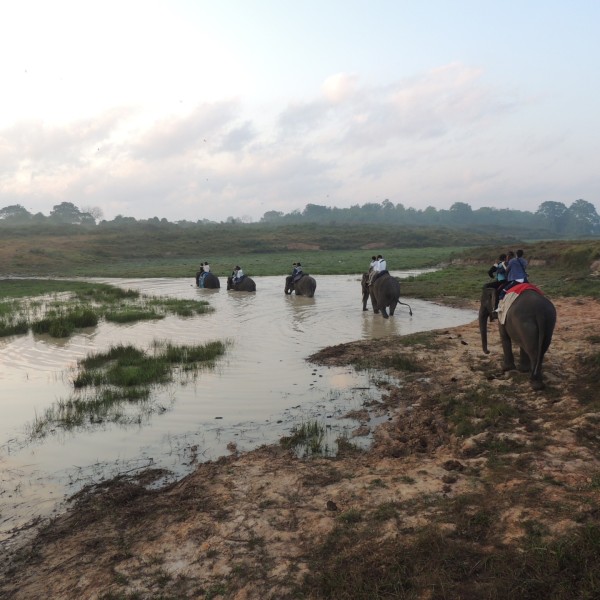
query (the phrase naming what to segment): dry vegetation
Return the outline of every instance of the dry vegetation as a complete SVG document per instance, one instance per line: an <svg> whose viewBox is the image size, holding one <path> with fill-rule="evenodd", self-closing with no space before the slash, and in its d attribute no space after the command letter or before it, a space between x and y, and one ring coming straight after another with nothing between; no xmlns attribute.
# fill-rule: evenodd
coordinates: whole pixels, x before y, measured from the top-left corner
<svg viewBox="0 0 600 600"><path fill-rule="evenodd" d="M490 332L490 356L481 354L477 323L445 331L331 347L310 358L315 362L369 367L371 356L397 377L397 384L386 384L385 423L374 430L374 446L364 453L347 444L337 458L299 459L282 447L265 447L239 456L233 446L229 457L199 466L193 474L163 490L147 485L159 474L148 472L138 479L119 478L78 494L70 508L17 553L5 557L0 596L7 599L60 598L112 599L253 598L427 599L600 598L600 401L596 383L600 374L600 302L575 298L556 301L559 321L545 365L546 391L532 392L525 374L501 373L498 335ZM361 428L370 427L366 410Z"/></svg>

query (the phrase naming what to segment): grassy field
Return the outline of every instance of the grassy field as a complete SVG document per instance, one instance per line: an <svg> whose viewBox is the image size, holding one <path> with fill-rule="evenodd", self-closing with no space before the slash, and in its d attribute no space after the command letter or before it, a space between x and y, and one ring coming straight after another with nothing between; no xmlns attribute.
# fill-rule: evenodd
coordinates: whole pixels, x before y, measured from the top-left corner
<svg viewBox="0 0 600 600"><path fill-rule="evenodd" d="M200 255L194 258L168 257L105 259L99 259L90 264L82 265L76 262L62 261L59 271L57 265L22 264L19 270L12 274L28 276L63 277L193 277L203 261L210 262L212 272L222 278L226 278L236 265L240 265L248 276L280 275L289 274L293 262L301 262L306 272L325 275L353 273L360 273L368 268L372 255L382 253L386 258L391 269L421 268L434 266L458 256L465 248L461 246L441 247L409 248L379 248L364 250L303 250L266 253L229 253Z"/></svg>
<svg viewBox="0 0 600 600"><path fill-rule="evenodd" d="M426 299L446 298L447 303L460 303L461 299L475 300L479 298L481 286L489 280L487 271L497 255L507 246L497 245L474 248L457 246L339 250L303 250L272 253L223 254L203 257L211 262L212 271L223 278L230 274L233 267L239 264L249 276L283 275L290 272L292 262L301 261L305 271L315 275L352 274L365 271L373 254L382 253L386 258L390 269L396 270L441 267L438 271L403 281L401 295ZM569 241L523 244L526 258L530 261L529 273L530 280L552 296L577 296L600 297L600 281L591 275L590 266L600 259L600 241ZM92 273L74 266L63 271L62 276L149 277L193 277L201 262L179 258L105 260L97 263ZM16 298L63 291L80 291L88 285L81 281L17 279L0 279L0 298ZM28 265L27 270L33 270L34 265Z"/></svg>
<svg viewBox="0 0 600 600"><path fill-rule="evenodd" d="M431 248L447 256L448 250L492 242L487 234L465 236L464 232L429 228L404 228L388 226L312 226L280 227L219 225L184 228L172 225L165 227L112 230L101 228L85 232L77 228L35 230L3 229L0 245L0 275L41 276L97 276L174 277L193 276L201 261L209 261L218 275L228 275L236 264L243 266L248 273L254 275L281 274L288 272L291 262L299 260L316 273L361 272L373 253L385 252L395 263L407 253L409 258L414 250ZM354 262L343 264L355 256ZM438 260L435 254L430 260Z"/></svg>

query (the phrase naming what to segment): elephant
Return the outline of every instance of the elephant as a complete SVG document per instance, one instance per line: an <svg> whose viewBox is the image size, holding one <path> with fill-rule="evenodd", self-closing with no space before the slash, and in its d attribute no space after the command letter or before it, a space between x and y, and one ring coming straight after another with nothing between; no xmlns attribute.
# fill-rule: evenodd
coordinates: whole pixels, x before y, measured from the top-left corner
<svg viewBox="0 0 600 600"><path fill-rule="evenodd" d="M504 325L499 321L498 326L504 355L503 362L503 371L508 371L516 368L513 354L512 343L516 343L520 348L520 363L519 370L530 373L530 386L535 390L543 389L542 367L544 356L550 345L556 321L556 310L552 302L540 292L533 289L527 289L519 294L507 311ZM479 323L483 353L489 354L487 343L487 326L488 318L493 321L493 314L496 292L495 288L483 287L479 312Z"/></svg>
<svg viewBox="0 0 600 600"><path fill-rule="evenodd" d="M227 280L227 290L239 291L252 292L256 292L256 285L253 279L245 275L240 282L236 283L233 282L233 279L230 275Z"/></svg>
<svg viewBox="0 0 600 600"><path fill-rule="evenodd" d="M196 283L197 287L202 287L208 289L220 289L220 282L217 276L210 272L206 274L203 280L202 285L200 285L200 276L202 273L202 271L198 271L196 274Z"/></svg>
<svg viewBox="0 0 600 600"><path fill-rule="evenodd" d="M288 295L295 291L296 295L301 296L306 296L310 298L314 297L314 295L316 288L316 280L311 276L305 273L300 279L294 282L291 276L287 276L284 291Z"/></svg>
<svg viewBox="0 0 600 600"><path fill-rule="evenodd" d="M381 275L377 276L371 285L369 285L369 273L363 273L361 281L363 305L363 311L367 310L367 302L370 295L374 313L378 314L381 311L382 316L387 319L388 317L387 307L389 307L389 315L393 317L397 304L403 305L409 307L409 313L412 317L412 309L408 304L400 301L400 284L396 278L391 276L388 271L383 271Z"/></svg>

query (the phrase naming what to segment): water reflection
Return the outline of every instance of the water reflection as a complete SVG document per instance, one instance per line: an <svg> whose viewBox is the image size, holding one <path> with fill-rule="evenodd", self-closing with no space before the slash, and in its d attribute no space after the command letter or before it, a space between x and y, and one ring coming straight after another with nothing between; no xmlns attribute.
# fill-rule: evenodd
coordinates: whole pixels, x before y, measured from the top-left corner
<svg viewBox="0 0 600 600"><path fill-rule="evenodd" d="M372 311L362 313L362 338L365 339L379 338L397 335L401 335L400 322L396 315L386 320L379 315L375 315Z"/></svg>

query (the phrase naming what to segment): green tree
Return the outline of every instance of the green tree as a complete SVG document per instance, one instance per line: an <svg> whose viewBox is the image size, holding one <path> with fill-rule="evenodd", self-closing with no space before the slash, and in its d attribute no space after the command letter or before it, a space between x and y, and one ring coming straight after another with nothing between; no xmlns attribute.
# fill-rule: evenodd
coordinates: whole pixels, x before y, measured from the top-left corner
<svg viewBox="0 0 600 600"><path fill-rule="evenodd" d="M551 232L558 234L564 233L567 225L568 217L568 209L562 202L546 201L539 206L535 214L543 219L546 226Z"/></svg>
<svg viewBox="0 0 600 600"><path fill-rule="evenodd" d="M0 209L0 220L9 223L13 224L24 223L30 221L32 217L31 213L25 209L22 205L17 204L15 205L11 205Z"/></svg>
<svg viewBox="0 0 600 600"><path fill-rule="evenodd" d="M311 204L307 204L303 212L304 221L309 222L325 222L331 218L331 209L325 206L321 205Z"/></svg>
<svg viewBox="0 0 600 600"><path fill-rule="evenodd" d="M567 224L566 229L569 234L578 235L592 235L600 233L600 217L597 213L593 204L582 199L579 199L572 203L567 212Z"/></svg>
<svg viewBox="0 0 600 600"><path fill-rule="evenodd" d="M68 202L63 202L54 206L49 216L51 220L57 223L66 224L94 225L95 221L94 217L88 213L84 213L72 203Z"/></svg>

